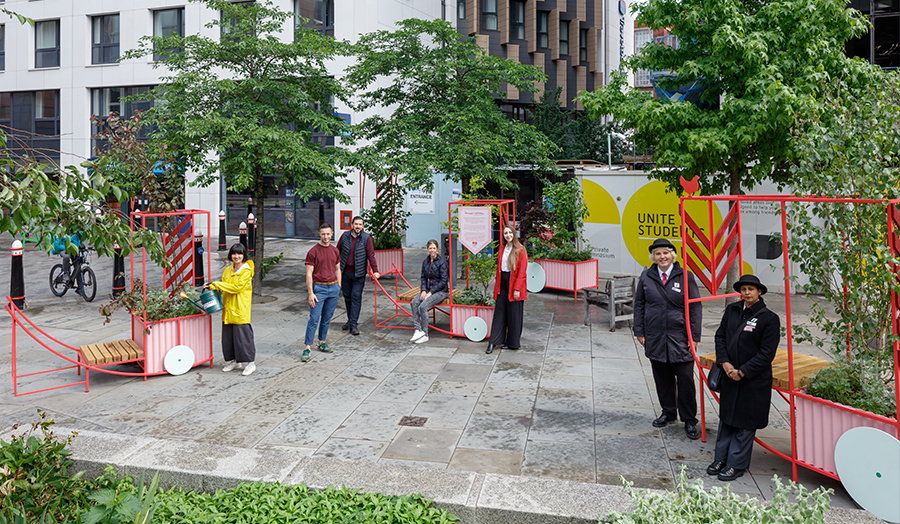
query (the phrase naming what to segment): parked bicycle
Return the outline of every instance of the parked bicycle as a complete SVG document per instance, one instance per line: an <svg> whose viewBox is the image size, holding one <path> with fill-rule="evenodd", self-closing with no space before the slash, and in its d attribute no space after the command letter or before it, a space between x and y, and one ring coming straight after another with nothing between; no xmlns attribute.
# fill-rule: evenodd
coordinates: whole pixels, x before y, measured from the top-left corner
<svg viewBox="0 0 900 524"><path fill-rule="evenodd" d="M91 249L83 245L79 245L79 255L74 259L64 251L59 252L64 262L55 265L51 268L49 280L51 291L56 297L62 297L70 289L74 289L87 302L92 302L96 295L96 278L94 272L89 266L88 254Z"/></svg>

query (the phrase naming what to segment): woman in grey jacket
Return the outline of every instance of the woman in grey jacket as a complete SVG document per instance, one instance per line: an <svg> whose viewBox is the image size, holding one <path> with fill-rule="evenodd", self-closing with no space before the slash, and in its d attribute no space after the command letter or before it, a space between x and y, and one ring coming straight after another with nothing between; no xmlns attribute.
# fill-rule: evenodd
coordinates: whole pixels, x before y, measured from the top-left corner
<svg viewBox="0 0 900 524"><path fill-rule="evenodd" d="M438 241L432 239L427 242L428 255L422 265L420 292L411 302L411 306L414 326L414 332L410 341L417 343L423 343L428 341L428 312L430 308L446 299L449 295L448 289L449 275L449 266L446 260L439 255Z"/></svg>
<svg viewBox="0 0 900 524"><path fill-rule="evenodd" d="M674 245L666 239L658 239L650 246L651 258L655 263L641 273L634 298L634 335L644 347L646 357L650 359L659 402L663 413L651 423L655 427L663 427L678 420L678 414L685 425L686 435L693 440L698 439L696 389L694 383L694 359L688 340L684 308L684 271L675 260L677 252ZM690 305L691 334L694 341L699 342L701 333L702 311L700 303L696 302ZM688 272L688 291L691 298L699 297L699 291L693 275Z"/></svg>

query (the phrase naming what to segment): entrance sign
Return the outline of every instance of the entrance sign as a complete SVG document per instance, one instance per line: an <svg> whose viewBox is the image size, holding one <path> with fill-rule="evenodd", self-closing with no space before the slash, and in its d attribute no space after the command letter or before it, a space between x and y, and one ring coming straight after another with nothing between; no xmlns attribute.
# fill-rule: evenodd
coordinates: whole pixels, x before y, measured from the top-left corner
<svg viewBox="0 0 900 524"><path fill-rule="evenodd" d="M476 254L491 242L491 207L486 207L462 206L458 208L459 230L459 240L471 253Z"/></svg>
<svg viewBox="0 0 900 524"><path fill-rule="evenodd" d="M433 193L417 190L410 190L407 196L407 208L410 213L415 214L429 214L433 215L435 213L434 202L434 197Z"/></svg>

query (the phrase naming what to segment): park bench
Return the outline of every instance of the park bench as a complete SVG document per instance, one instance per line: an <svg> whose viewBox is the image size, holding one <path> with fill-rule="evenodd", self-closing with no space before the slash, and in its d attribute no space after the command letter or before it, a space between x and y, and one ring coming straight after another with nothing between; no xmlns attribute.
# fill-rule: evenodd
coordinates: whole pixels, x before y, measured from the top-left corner
<svg viewBox="0 0 900 524"><path fill-rule="evenodd" d="M610 331L614 332L616 328L616 322L626 320L633 320L635 277L629 276L615 276L606 282L604 290L593 288L583 288L584 296L584 325L591 325L590 306L594 305L607 310L609 314Z"/></svg>
<svg viewBox="0 0 900 524"><path fill-rule="evenodd" d="M398 293L397 296L398 301L411 302L421 291L421 287L414 287L402 293ZM449 305L451 301L449 296L448 298L439 303L439 305ZM453 289L452 294L454 297L460 289Z"/></svg>
<svg viewBox="0 0 900 524"><path fill-rule="evenodd" d="M811 376L820 370L829 367L831 362L811 356L793 353L794 373L794 383L792 388L788 376L788 355L786 350L778 350L772 364L773 378L772 387L784 390L789 390L801 388L807 384ZM698 357L701 366L710 367L716 363L716 357L715 352Z"/></svg>
<svg viewBox="0 0 900 524"><path fill-rule="evenodd" d="M86 364L91 365L103 365L143 359L144 354L140 347L131 339L83 345L79 347L80 360Z"/></svg>

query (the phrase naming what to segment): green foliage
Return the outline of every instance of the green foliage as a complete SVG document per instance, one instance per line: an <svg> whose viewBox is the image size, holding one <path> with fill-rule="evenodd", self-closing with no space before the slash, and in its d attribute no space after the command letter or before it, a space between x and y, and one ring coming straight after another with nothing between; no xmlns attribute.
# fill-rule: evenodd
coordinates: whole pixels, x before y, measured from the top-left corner
<svg viewBox="0 0 900 524"><path fill-rule="evenodd" d="M621 138L624 132L620 124L613 122L604 124L600 120L588 117L584 112L563 109L560 99L561 87L553 90L545 90L532 112L534 127L550 139L559 148L552 156L553 160L570 159L591 159L603 162L609 161L608 135L612 135L609 141L612 146L612 161L616 163L621 162L623 154L627 152L627 144Z"/></svg>
<svg viewBox="0 0 900 524"><path fill-rule="evenodd" d="M150 212L169 212L177 210L184 199L184 181L183 168L175 158L168 154L166 144L139 139L139 133L145 125L139 112L129 119L122 119L118 113L113 112L105 119L92 114L92 122L100 131L95 137L108 141L107 150L95 150L95 159L85 163L91 168L102 172L112 184L122 187L128 194L144 196L148 200ZM153 172L156 167L162 168L160 175Z"/></svg>
<svg viewBox="0 0 900 524"><path fill-rule="evenodd" d="M786 487L777 476L772 476L776 487L771 502L766 504L749 495L745 498L731 492L728 485L724 488L714 487L707 491L703 488L702 478L690 483L683 465L676 481L675 492L649 492L631 489L632 483L620 477L631 498L638 507L632 512L610 512L609 521L614 524L652 524L763 523L821 524L825 522L824 514L830 509L830 496L834 490L820 487L811 492L802 485L789 481Z"/></svg>
<svg viewBox="0 0 900 524"><path fill-rule="evenodd" d="M792 227L790 254L810 281L800 290L823 295L826 301L813 303L810 319L826 335L818 336L805 326L793 326L797 341L808 341L831 352L835 357L846 356L853 365L838 365L832 370L818 374L809 387L817 396L867 410L873 408L883 412L897 412L894 399L888 407L881 403L882 391L897 381L893 371L893 345L896 339L891 332L891 291L900 292L900 286L893 268L899 263L888 248L887 202L870 204L824 203L791 206L788 210ZM827 94L805 122L808 132L797 137L797 146L802 156L792 168L797 194L852 196L864 199L900 198L900 176L896 168L900 159L900 130L894 126L900 116L900 76L892 72L880 74L881 80L858 92L849 91L835 81L826 85Z"/></svg>
<svg viewBox="0 0 900 524"><path fill-rule="evenodd" d="M406 231L409 212L404 210L404 192L394 177L390 177L379 184L379 195L372 208L363 210L361 214L368 231L373 238L374 249L380 250L401 248L401 232Z"/></svg>
<svg viewBox="0 0 900 524"><path fill-rule="evenodd" d="M10 443L0 439L0 495L0 523L35 522L42 519L46 522L64 522L72 505L84 504L84 490L80 473L70 477L66 469L72 464L71 453L65 448L76 434L60 440L53 434L51 427L55 421L39 410L40 420L32 424L30 429L21 436L12 435ZM17 424L12 429L19 429Z"/></svg>
<svg viewBox="0 0 900 524"><path fill-rule="evenodd" d="M95 505L82 515L82 524L146 524L150 522L159 503L157 499L159 479L159 473L155 474L150 486L145 488L143 473L137 489L130 483L131 478L105 489L92 492L88 497Z"/></svg>
<svg viewBox="0 0 900 524"><path fill-rule="evenodd" d="M466 257L462 265L466 270L469 286L454 297L454 303L474 305L493 305L493 293L489 288L496 275L497 259L497 243L493 242L474 255L466 249Z"/></svg>
<svg viewBox="0 0 900 524"><path fill-rule="evenodd" d="M846 40L864 34L868 24L860 12L848 8L845 0L650 0L636 5L638 24L654 29L669 29L677 38L678 48L651 43L625 63L628 68L671 72L676 78L664 87L698 84L707 86L701 100L713 108L702 109L690 103L657 98L627 85L624 73L612 73L609 85L581 96L585 106L596 119L610 114L634 133L633 138L640 149L655 149L654 158L658 167L650 176L665 181L680 194L679 176L689 180L698 175L702 194L740 194L742 186L750 190L760 181L770 179L779 185L789 181L789 162L799 157L791 134L801 126L798 118L809 111L822 93L823 82L836 77L857 86L875 66L845 57L844 47Z"/></svg>
<svg viewBox="0 0 900 524"><path fill-rule="evenodd" d="M199 297L197 291L187 282L169 292L163 289L154 289L147 286L139 279L135 279L132 288L113 299L99 308L100 314L106 318L103 324L110 323L112 314L117 310L123 308L137 316L143 316L146 312L146 319L148 323L169 319L195 315L200 313L196 306L179 296L183 292L193 300L198 301ZM146 287L146 301L143 295Z"/></svg>
<svg viewBox="0 0 900 524"><path fill-rule="evenodd" d="M306 20L297 20L293 13L281 11L270 2L236 3L225 0L203 0L204 8L223 15L210 21L202 34L141 37L138 48L124 54L124 59L143 59L155 52L165 57L152 63L162 70L161 85L136 97L157 102L142 115L156 128L152 140L165 145L167 157L180 159L184 168L198 173L195 183L204 186L218 181L221 172L230 188L239 191L249 188L259 209L263 209L268 195L263 176L273 176L275 185L294 186L297 201L328 195L342 202L350 202L342 187L349 174L345 167L357 165L355 154L342 146L351 142L350 126L335 114L335 103L349 100L349 94L329 72L326 63L348 54L347 44L304 26ZM255 265L261 268L265 257L265 213L259 213ZM337 136L337 146L327 146L315 135ZM285 29L295 24L294 39L285 34ZM261 292L260 280L255 281L254 290Z"/></svg>
<svg viewBox="0 0 900 524"><path fill-rule="evenodd" d="M347 69L349 86L361 94L355 109L362 111L378 106L395 108L390 116L374 115L362 122L359 127L360 136L371 143L360 149L373 163L364 167L378 180L383 180L392 172L402 174L404 183L408 187L431 190L435 171L454 181L464 181L475 190L482 188L487 181L510 187L505 171L496 169L497 164L527 163L534 165L536 173L554 169L550 158L556 147L531 125L506 118L499 108L494 95L503 93L503 83L531 92L535 81L546 77L538 68L488 54L470 38L461 39L459 34L447 21L408 19L399 22L396 30L385 30L362 35L355 46L357 62Z"/></svg>
<svg viewBox="0 0 900 524"><path fill-rule="evenodd" d="M261 270L260 281L264 280L268 273L272 270L274 266L278 264L283 260L284 254L282 251L278 255L270 257L263 258L262 263Z"/></svg>
<svg viewBox="0 0 900 524"><path fill-rule="evenodd" d="M582 236L584 218L589 215L588 209L583 199L583 194L579 180L574 178L566 182L546 183L543 190L543 205L546 215L531 207L528 227L529 233L523 238L530 258L543 258L575 262L592 259L591 247L582 245L583 249L578 249L578 245L584 242Z"/></svg>

